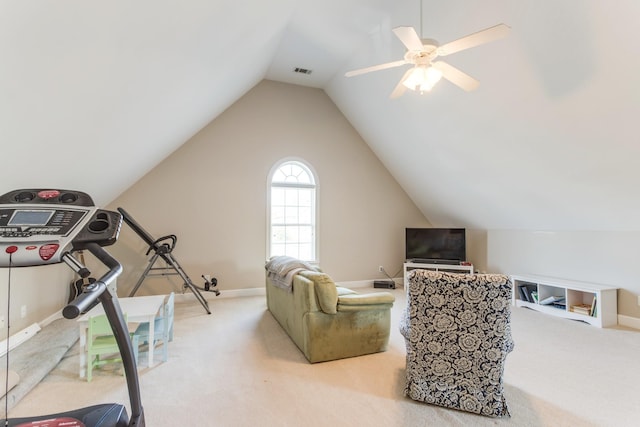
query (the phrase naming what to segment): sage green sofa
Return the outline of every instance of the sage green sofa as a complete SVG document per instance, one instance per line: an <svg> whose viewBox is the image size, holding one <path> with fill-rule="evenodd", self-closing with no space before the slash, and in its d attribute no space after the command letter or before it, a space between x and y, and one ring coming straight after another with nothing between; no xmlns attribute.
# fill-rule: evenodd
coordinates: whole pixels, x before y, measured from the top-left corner
<svg viewBox="0 0 640 427"><path fill-rule="evenodd" d="M365 294L359 294L346 288L338 287L328 275L319 271L301 270L294 274L290 289L279 286L267 275L266 283L267 308L305 356L310 363L327 361L385 351L388 344L390 329L390 310L395 299L390 292L376 292Z"/></svg>

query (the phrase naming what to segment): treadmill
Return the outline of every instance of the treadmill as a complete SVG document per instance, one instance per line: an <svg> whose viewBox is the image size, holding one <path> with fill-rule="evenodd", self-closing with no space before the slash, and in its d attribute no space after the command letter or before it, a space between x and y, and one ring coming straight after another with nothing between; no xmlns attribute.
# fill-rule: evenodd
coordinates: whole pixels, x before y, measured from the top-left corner
<svg viewBox="0 0 640 427"><path fill-rule="evenodd" d="M124 427L145 427L145 419L141 401L138 377L133 350L128 331L119 303L107 288L122 271L122 266L103 248L116 243L123 219L120 213L97 208L88 194L78 191L54 189L19 189L0 196L0 268L8 268L46 265L64 262L82 278L88 278L91 273L73 254L78 251L89 251L109 270L94 282L84 285L81 293L62 310L63 317L73 319L86 312L98 303L102 304L116 339L122 357L130 402L131 418L124 405L115 403L99 404L70 411L47 415L0 420L0 426L23 427Z"/></svg>

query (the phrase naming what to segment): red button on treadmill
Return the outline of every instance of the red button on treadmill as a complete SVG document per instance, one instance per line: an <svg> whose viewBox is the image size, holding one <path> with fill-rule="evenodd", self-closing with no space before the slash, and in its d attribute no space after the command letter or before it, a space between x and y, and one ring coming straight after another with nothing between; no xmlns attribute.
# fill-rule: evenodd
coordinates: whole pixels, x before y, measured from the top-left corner
<svg viewBox="0 0 640 427"><path fill-rule="evenodd" d="M8 247L7 247L5 251L6 253L11 254L15 253L18 249L18 247L13 245Z"/></svg>
<svg viewBox="0 0 640 427"><path fill-rule="evenodd" d="M39 249L39 254L42 260L46 261L50 259L55 253L59 247L59 245L57 244L44 244L46 245L42 245Z"/></svg>
<svg viewBox="0 0 640 427"><path fill-rule="evenodd" d="M51 199L59 196L60 195L60 191L56 190L43 190L38 192L38 197L42 198L43 199Z"/></svg>

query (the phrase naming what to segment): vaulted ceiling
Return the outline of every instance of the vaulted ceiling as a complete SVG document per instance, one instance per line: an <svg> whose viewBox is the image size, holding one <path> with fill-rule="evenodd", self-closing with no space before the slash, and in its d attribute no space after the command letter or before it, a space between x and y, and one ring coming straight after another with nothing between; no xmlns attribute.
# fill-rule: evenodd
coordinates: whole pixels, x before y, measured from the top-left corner
<svg viewBox="0 0 640 427"><path fill-rule="evenodd" d="M0 4L0 132L3 186L6 190L47 185L77 189L79 181L100 205L112 200L264 78L323 89L434 225L495 229L640 230L640 200L636 186L640 181L640 143L637 132L640 110L640 1L558 0L553 2L494 0L403 1L391 0L185 0L180 2L157 0L114 0L109 2L4 0ZM478 89L468 93L443 80L428 94L410 92L392 101L388 96L409 65L349 78L344 77L345 71L400 59L406 50L391 30L397 26L414 26L421 36L444 43L502 22L513 28L507 38L451 55L446 61L481 81ZM311 75L292 72L295 67L311 70Z"/></svg>

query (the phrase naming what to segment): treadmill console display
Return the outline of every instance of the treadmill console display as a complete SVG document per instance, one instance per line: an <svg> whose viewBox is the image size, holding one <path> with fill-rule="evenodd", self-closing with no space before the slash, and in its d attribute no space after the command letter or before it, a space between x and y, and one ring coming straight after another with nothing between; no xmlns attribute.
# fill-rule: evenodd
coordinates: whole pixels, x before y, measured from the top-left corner
<svg viewBox="0 0 640 427"><path fill-rule="evenodd" d="M8 225L46 225L49 220L55 211L47 210L15 210L8 222Z"/></svg>
<svg viewBox="0 0 640 427"><path fill-rule="evenodd" d="M74 209L38 209L37 206L33 206L28 209L4 209L0 208L0 236L5 237L28 237L40 235L56 235L67 236L82 220L91 209L90 208Z"/></svg>

